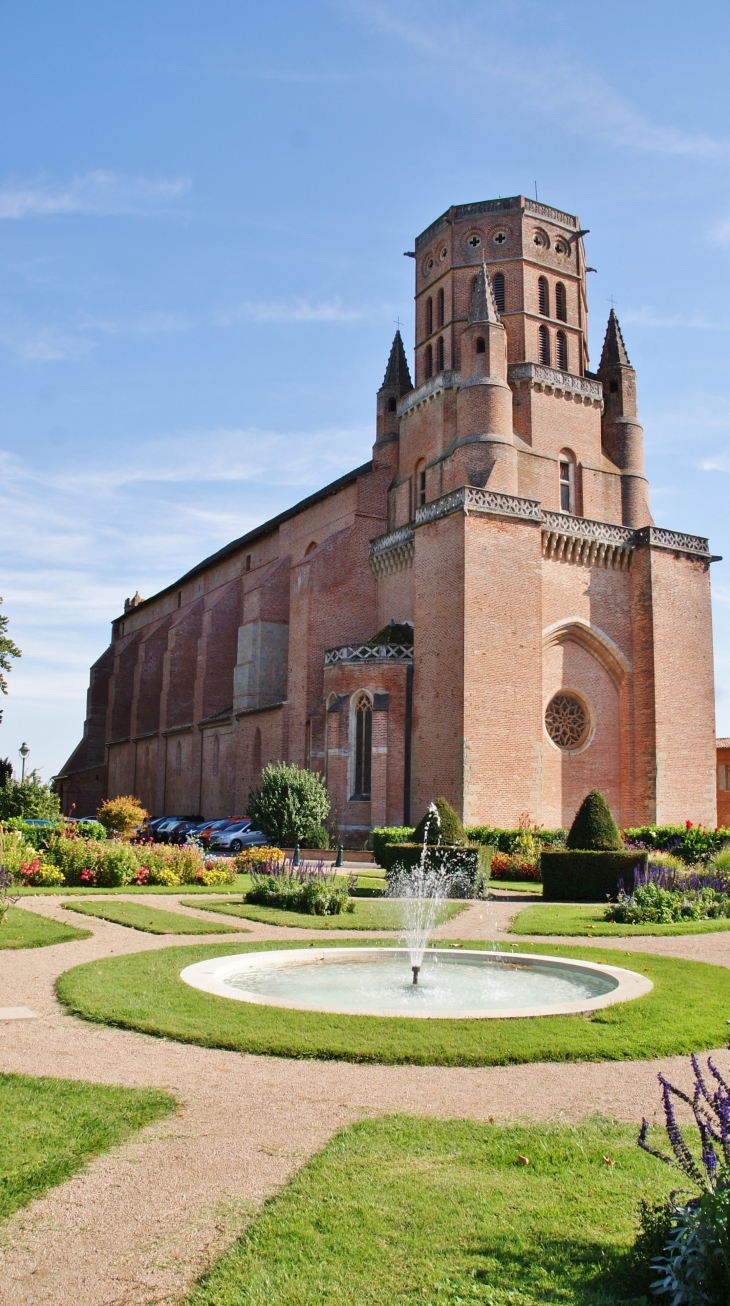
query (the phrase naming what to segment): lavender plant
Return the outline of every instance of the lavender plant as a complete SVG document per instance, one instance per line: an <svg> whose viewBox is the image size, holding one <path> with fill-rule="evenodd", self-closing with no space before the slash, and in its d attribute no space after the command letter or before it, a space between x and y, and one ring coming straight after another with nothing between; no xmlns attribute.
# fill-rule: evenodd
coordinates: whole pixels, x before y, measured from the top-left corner
<svg viewBox="0 0 730 1306"><path fill-rule="evenodd" d="M355 909L350 897L355 887L356 877L351 875L344 885L334 869L326 869L328 864L321 860L317 862L302 862L296 867L290 857L270 860L262 867L250 868L252 887L246 895L245 901L318 915L335 915Z"/></svg>
<svg viewBox="0 0 730 1306"><path fill-rule="evenodd" d="M661 1152L648 1142L649 1121L643 1119L637 1145L664 1163L679 1169L700 1191L700 1195L681 1202L682 1190L673 1191L668 1204L657 1208L644 1208L643 1219L645 1228L659 1217L663 1246L660 1254L653 1257L652 1268L659 1274L650 1287L655 1296L668 1296L672 1306L726 1306L730 1296L730 1087L711 1058L706 1059L711 1083L694 1054L690 1058L695 1078L692 1097L671 1084L663 1074L659 1074L667 1135L672 1155ZM677 1118L676 1102L683 1102L691 1108L699 1135L700 1155L695 1155Z"/></svg>
<svg viewBox="0 0 730 1306"><path fill-rule="evenodd" d="M0 927L6 923L7 919L7 914L9 905L14 905L18 900L18 895L12 895L11 891L14 883L13 876L3 863L0 867Z"/></svg>
<svg viewBox="0 0 730 1306"><path fill-rule="evenodd" d="M635 868L633 892L621 892L616 903L608 905L605 919L628 924L649 923L667 924L687 920L717 919L730 917L730 878L720 869L689 870L679 865L651 860L645 871L640 867Z"/></svg>

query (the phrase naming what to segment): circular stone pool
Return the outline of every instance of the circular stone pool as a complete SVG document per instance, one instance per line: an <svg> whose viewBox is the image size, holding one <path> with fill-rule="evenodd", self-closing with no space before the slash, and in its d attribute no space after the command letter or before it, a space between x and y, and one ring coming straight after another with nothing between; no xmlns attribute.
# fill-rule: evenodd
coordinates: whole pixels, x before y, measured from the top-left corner
<svg viewBox="0 0 730 1306"><path fill-rule="evenodd" d="M332 948L265 951L215 958L188 966L180 973L183 981L208 993L250 1003L340 1014L429 1018L496 1018L553 1015L587 1012L644 995L654 987L647 977L621 968L532 954L428 948L424 956L418 984L413 983L410 957L407 948Z"/></svg>

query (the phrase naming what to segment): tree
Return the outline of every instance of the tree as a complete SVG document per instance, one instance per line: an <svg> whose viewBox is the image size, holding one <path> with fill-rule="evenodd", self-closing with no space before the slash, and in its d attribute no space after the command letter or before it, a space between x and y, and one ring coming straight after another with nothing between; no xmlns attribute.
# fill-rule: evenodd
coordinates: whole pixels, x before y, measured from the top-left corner
<svg viewBox="0 0 730 1306"><path fill-rule="evenodd" d="M330 809L330 800L326 787L317 773L282 762L268 764L262 774L260 787L250 790L247 813L272 843L285 847L292 847L307 842L317 826L323 826Z"/></svg>
<svg viewBox="0 0 730 1306"><path fill-rule="evenodd" d="M6 615L0 614L0 690L3 694L7 694L7 681L4 673L12 670L10 659L21 657L21 651L7 634L9 619ZM0 597L0 605L4 601ZM2 714L0 710L0 720L2 720Z"/></svg>
<svg viewBox="0 0 730 1306"><path fill-rule="evenodd" d="M584 799L576 815L566 840L566 846L570 849L586 851L606 851L623 849L623 842L607 802L601 793L594 789Z"/></svg>
<svg viewBox="0 0 730 1306"><path fill-rule="evenodd" d="M439 818L438 822L428 810L416 828L413 837L414 842L422 844L426 837L429 845L434 844L453 845L465 842L463 825L458 815L445 798L438 798L435 803Z"/></svg>
<svg viewBox="0 0 730 1306"><path fill-rule="evenodd" d="M12 778L13 772L13 767L9 758L0 759L0 788L2 788L9 784Z"/></svg>
<svg viewBox="0 0 730 1306"><path fill-rule="evenodd" d="M24 780L19 782L9 777L4 785L0 786L0 821L13 817L54 820L60 818L60 802L57 794L52 791L51 786L43 783L37 771L33 769Z"/></svg>
<svg viewBox="0 0 730 1306"><path fill-rule="evenodd" d="M136 797L131 795L104 800L98 812L98 818L109 834L118 836L122 839L129 839L137 827L142 825L144 821L148 818L148 814Z"/></svg>

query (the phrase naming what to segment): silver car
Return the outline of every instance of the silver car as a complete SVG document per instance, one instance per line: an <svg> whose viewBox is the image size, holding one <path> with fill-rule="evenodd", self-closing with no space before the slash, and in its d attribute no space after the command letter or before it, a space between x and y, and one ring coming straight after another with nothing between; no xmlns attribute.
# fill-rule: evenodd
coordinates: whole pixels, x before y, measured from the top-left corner
<svg viewBox="0 0 730 1306"><path fill-rule="evenodd" d="M221 830L214 831L210 837L209 849L226 850L237 854L245 847L266 845L268 841L265 835L259 830L253 829L253 822L247 819L235 823Z"/></svg>

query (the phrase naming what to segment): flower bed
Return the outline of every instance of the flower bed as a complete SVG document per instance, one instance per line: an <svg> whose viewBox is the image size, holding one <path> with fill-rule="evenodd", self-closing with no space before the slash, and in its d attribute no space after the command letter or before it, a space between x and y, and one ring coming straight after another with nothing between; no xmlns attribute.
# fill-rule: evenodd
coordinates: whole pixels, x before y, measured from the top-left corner
<svg viewBox="0 0 730 1306"><path fill-rule="evenodd" d="M277 858L257 867L250 867L252 887L245 897L246 902L321 916L339 915L344 911L352 911L354 906L350 901L350 895L355 883L355 876L350 876L344 886L334 871L325 870L325 863L302 863L296 867L289 858Z"/></svg>
<svg viewBox="0 0 730 1306"><path fill-rule="evenodd" d="M25 840L22 830L0 828L0 863L5 866L14 883L36 887L73 886L110 888L131 885L139 886L212 885L235 882L237 871L231 863L205 858L197 845L172 846L166 845L131 844L126 842L82 837L72 827L49 828L39 851Z"/></svg>

